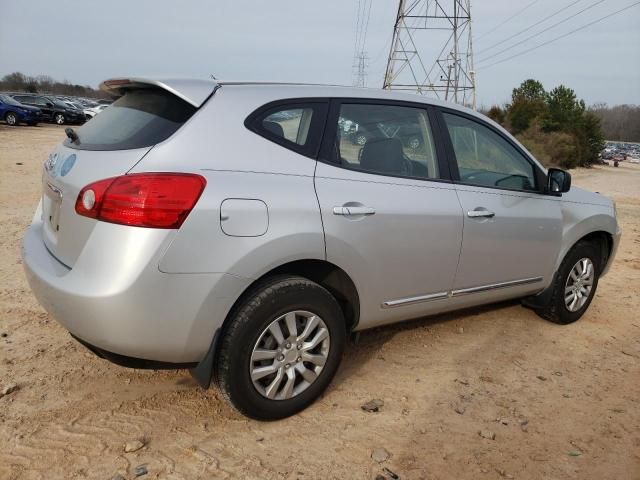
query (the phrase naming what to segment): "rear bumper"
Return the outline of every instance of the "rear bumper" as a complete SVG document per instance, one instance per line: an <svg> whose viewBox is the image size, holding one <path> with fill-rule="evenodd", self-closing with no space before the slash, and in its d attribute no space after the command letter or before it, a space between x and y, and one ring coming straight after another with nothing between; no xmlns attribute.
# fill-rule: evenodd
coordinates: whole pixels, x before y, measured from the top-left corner
<svg viewBox="0 0 640 480"><path fill-rule="evenodd" d="M28 281L37 299L46 310L73 335L96 349L136 359L173 363L189 363L201 361L209 349L215 332L221 325L231 307L250 280L222 273L204 274L167 274L159 271L158 262L173 237L172 232L119 226L99 222L72 269L62 264L47 250L42 239L42 225L37 213L33 223L28 229L23 240L22 257Z"/></svg>

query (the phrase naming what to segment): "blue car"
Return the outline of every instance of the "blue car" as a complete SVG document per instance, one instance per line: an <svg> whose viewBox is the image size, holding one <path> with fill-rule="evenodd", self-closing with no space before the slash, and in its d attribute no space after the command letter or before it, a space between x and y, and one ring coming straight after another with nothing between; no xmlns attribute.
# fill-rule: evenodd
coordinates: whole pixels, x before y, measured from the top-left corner
<svg viewBox="0 0 640 480"><path fill-rule="evenodd" d="M36 107L25 105L10 97L8 95L0 94L0 119L4 120L9 126L15 126L21 123L25 123L29 125L35 125L42 120L42 114L40 109Z"/></svg>

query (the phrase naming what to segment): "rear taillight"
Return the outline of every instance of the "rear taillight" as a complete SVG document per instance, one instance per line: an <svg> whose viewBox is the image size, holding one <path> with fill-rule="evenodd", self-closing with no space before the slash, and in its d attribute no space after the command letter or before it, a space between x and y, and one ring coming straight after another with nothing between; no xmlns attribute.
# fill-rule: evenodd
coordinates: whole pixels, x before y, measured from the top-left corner
<svg viewBox="0 0 640 480"><path fill-rule="evenodd" d="M75 210L79 215L107 222L141 227L175 229L180 227L198 200L206 184L206 180L201 175L174 173L139 173L101 180L88 185L81 190L76 201Z"/></svg>

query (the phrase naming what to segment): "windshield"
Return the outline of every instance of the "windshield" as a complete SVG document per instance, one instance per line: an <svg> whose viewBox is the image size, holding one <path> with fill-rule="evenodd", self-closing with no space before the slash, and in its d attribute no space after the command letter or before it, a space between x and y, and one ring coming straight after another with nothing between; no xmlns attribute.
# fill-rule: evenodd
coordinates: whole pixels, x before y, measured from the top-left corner
<svg viewBox="0 0 640 480"><path fill-rule="evenodd" d="M51 102L58 107L69 108L69 105L68 105L62 101L59 100L54 98L47 98L47 100Z"/></svg>
<svg viewBox="0 0 640 480"><path fill-rule="evenodd" d="M170 136L194 114L196 108L171 93L158 89L142 89L129 92L117 100L108 108L81 127L77 129L78 139L74 144L69 139L64 144L71 148L90 150L121 150L141 148L154 145L166 139Z"/></svg>
<svg viewBox="0 0 640 480"><path fill-rule="evenodd" d="M23 106L22 104L10 97L6 95L0 95L0 101L1 101L6 104L16 106Z"/></svg>

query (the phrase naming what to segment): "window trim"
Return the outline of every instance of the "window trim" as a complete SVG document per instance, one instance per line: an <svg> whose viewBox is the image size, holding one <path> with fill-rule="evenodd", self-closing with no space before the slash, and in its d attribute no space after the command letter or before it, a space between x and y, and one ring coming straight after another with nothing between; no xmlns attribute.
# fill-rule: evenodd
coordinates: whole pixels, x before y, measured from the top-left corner
<svg viewBox="0 0 640 480"><path fill-rule="evenodd" d="M452 183L452 178L450 168L445 149L441 140L441 128L439 128L437 113L432 105L427 103L415 102L401 100L360 97L331 97L323 141L317 160L323 163L350 171L390 178L396 178L410 180ZM337 134L337 124L340 113L340 107L344 104L359 104L416 108L425 111L430 125L439 172L439 176L435 178L415 177L403 175L397 175L347 167L339 163L335 157L333 147Z"/></svg>
<svg viewBox="0 0 640 480"><path fill-rule="evenodd" d="M545 187L546 179L546 175L536 162L532 160L529 154L520 147L510 138L506 136L494 126L480 118L465 112L445 107L435 107L436 113L438 120L442 142L445 149L452 176L452 180L455 184L481 188L493 189L510 192L518 192L532 194L547 194ZM455 152L444 116L444 113L464 118L470 121L477 123L493 132L510 145L532 166L536 184L536 188L532 190L509 188L499 186L483 185L475 183L465 182L460 180L459 169Z"/></svg>
<svg viewBox="0 0 640 480"><path fill-rule="evenodd" d="M316 160L322 144L327 121L327 114L329 107L329 98L309 97L295 98L287 98L269 102L261 106L248 115L243 124L247 129L260 136L287 149ZM274 134L262 127L262 121L266 113L279 107L288 107L283 109L313 108L314 111L312 117L308 135L307 144L301 145ZM309 141L313 136L314 132L318 132L316 141Z"/></svg>

